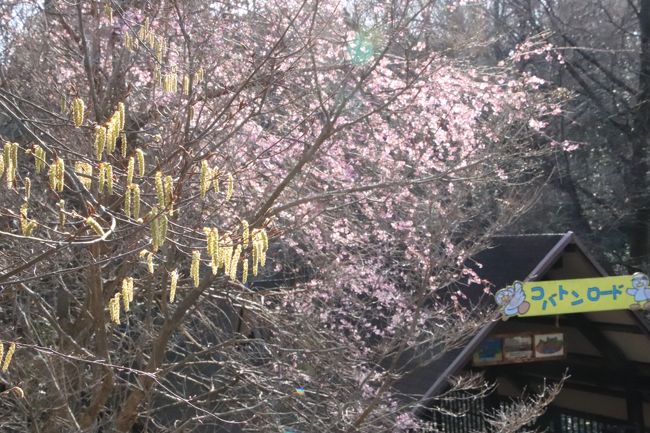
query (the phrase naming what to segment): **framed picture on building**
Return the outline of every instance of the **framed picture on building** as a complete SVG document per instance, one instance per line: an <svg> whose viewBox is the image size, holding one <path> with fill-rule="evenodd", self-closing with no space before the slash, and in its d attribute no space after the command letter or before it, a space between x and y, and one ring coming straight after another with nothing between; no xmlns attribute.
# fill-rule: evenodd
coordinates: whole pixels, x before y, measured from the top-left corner
<svg viewBox="0 0 650 433"><path fill-rule="evenodd" d="M549 333L547 334L536 334L534 337L534 355L536 359L553 358L560 358L565 356L564 333Z"/></svg>
<svg viewBox="0 0 650 433"><path fill-rule="evenodd" d="M487 337L480 345L478 349L474 354L473 361L473 365L484 365L497 364L503 362L503 354L502 337Z"/></svg>
<svg viewBox="0 0 650 433"><path fill-rule="evenodd" d="M503 356L505 361L514 362L523 362L528 361L534 358L533 353L533 336L529 334L519 334L521 335L505 336L503 339Z"/></svg>

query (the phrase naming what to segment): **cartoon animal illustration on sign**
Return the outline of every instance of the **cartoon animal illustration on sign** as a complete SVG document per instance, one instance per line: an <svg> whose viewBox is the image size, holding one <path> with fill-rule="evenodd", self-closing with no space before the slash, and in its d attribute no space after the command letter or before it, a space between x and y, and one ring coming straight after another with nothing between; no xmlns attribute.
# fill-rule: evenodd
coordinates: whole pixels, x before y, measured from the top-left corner
<svg viewBox="0 0 650 433"><path fill-rule="evenodd" d="M638 309L642 307L641 303L644 303L643 308L650 309L650 288L648 287L649 281L648 276L639 272L637 272L632 275L632 288L629 288L626 290L627 294L634 297L634 303L630 305L630 309Z"/></svg>
<svg viewBox="0 0 650 433"><path fill-rule="evenodd" d="M496 302L500 306L503 316L503 320L506 320L510 317L525 314L530 310L530 303L526 299L526 295L523 288L523 283L519 281L515 281L512 286L509 286L496 292L495 297Z"/></svg>

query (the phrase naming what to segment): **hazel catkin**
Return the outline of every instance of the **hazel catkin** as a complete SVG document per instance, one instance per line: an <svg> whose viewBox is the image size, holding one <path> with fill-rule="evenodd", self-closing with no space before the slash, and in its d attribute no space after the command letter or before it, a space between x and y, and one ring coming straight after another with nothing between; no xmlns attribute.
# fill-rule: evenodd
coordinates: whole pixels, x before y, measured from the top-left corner
<svg viewBox="0 0 650 433"><path fill-rule="evenodd" d="M177 286L179 275L178 270L175 270L170 273L170 285L169 298L169 302L172 303L174 302Z"/></svg>
<svg viewBox="0 0 650 433"><path fill-rule="evenodd" d="M190 275L192 279L194 287L198 287L200 282L199 276L200 258L200 251L194 250L192 254L192 259L190 271Z"/></svg>
<svg viewBox="0 0 650 433"><path fill-rule="evenodd" d="M78 97L73 100L73 121L76 128L79 128L83 123L84 118L85 104L81 98Z"/></svg>

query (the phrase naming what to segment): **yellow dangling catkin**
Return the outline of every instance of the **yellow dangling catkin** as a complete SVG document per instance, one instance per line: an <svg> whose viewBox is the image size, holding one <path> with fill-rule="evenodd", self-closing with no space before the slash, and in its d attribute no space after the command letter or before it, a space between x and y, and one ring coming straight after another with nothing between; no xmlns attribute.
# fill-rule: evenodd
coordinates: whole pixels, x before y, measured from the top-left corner
<svg viewBox="0 0 650 433"><path fill-rule="evenodd" d="M112 322L118 325L120 324L120 299L121 295L120 293L116 293L113 298L110 299L109 304L109 311L110 317Z"/></svg>
<svg viewBox="0 0 650 433"><path fill-rule="evenodd" d="M48 170L49 185L52 190L55 191L57 190L57 170L56 163L53 161L49 167Z"/></svg>
<svg viewBox="0 0 650 433"><path fill-rule="evenodd" d="M111 3L106 3L104 9L105 16L106 16L110 24L113 20L113 10L110 4Z"/></svg>
<svg viewBox="0 0 650 433"><path fill-rule="evenodd" d="M133 156L131 156L128 161L127 168L127 172L126 185L128 186L132 184L134 173L134 166L135 162Z"/></svg>
<svg viewBox="0 0 650 433"><path fill-rule="evenodd" d="M27 201L30 199L31 193L31 181L29 177L26 177L24 181L25 195L25 201Z"/></svg>
<svg viewBox="0 0 650 433"><path fill-rule="evenodd" d="M73 102L73 121L76 128L79 128L83 123L84 118L85 104L81 98L75 98Z"/></svg>
<svg viewBox="0 0 650 433"><path fill-rule="evenodd" d="M75 172L78 178L82 184L86 189L90 189L92 182L92 177L93 169L91 164L81 161L75 161Z"/></svg>
<svg viewBox="0 0 650 433"><path fill-rule="evenodd" d="M48 172L50 188L54 191L59 192L63 191L64 185L64 178L65 167L64 162L60 157L55 161L53 161L49 168Z"/></svg>
<svg viewBox="0 0 650 433"><path fill-rule="evenodd" d="M259 257L260 264L263 268L264 267L266 262L266 255L268 248L268 237L266 232L264 228L259 231L259 236L261 244L259 254L260 252Z"/></svg>
<svg viewBox="0 0 650 433"><path fill-rule="evenodd" d="M211 270L213 275L215 275L218 273L219 265L219 261L218 256L214 256L216 257L211 258L210 263Z"/></svg>
<svg viewBox="0 0 650 433"><path fill-rule="evenodd" d="M6 180L7 188L12 189L14 186L15 179L17 166L17 161L18 143L5 142L3 150L4 165Z"/></svg>
<svg viewBox="0 0 650 433"><path fill-rule="evenodd" d="M143 25L140 30L142 32L140 36L141 39L146 39L148 34L149 34L150 28L150 22L148 17L146 17L144 21Z"/></svg>
<svg viewBox="0 0 650 433"><path fill-rule="evenodd" d="M25 235L28 236L32 236L33 233L37 226L37 225L36 221L32 220L30 220L27 222L27 226L25 231Z"/></svg>
<svg viewBox="0 0 650 433"><path fill-rule="evenodd" d="M232 239L227 234L224 238L224 242L223 246L220 246L220 262L224 267L224 271L226 275L230 275L230 267L232 262L232 258L234 247L233 249Z"/></svg>
<svg viewBox="0 0 650 433"><path fill-rule="evenodd" d="M127 32L124 37L124 44L127 50L132 52L136 49L135 48L134 40L130 33Z"/></svg>
<svg viewBox="0 0 650 433"><path fill-rule="evenodd" d="M263 267L265 266L266 262L266 251L262 249L260 253L259 258L260 266Z"/></svg>
<svg viewBox="0 0 650 433"><path fill-rule="evenodd" d="M200 282L199 272L200 262L200 251L194 250L192 254L192 259L190 271L190 275L192 279L194 287L198 287Z"/></svg>
<svg viewBox="0 0 650 433"><path fill-rule="evenodd" d="M101 162L98 167L98 190L99 194L103 194L105 188L106 178L106 172L105 167L106 163L102 162Z"/></svg>
<svg viewBox="0 0 650 433"><path fill-rule="evenodd" d="M200 182L200 195L202 199L204 199L207 191L210 187L211 177L210 169L206 160L201 161Z"/></svg>
<svg viewBox="0 0 650 433"><path fill-rule="evenodd" d="M149 252L148 256L147 254L147 267L150 274L153 274L154 272L154 268L153 259L154 255L152 252Z"/></svg>
<svg viewBox="0 0 650 433"><path fill-rule="evenodd" d="M13 186L13 180L11 177L10 172L13 171L13 165L11 155L12 148L11 150L12 144L9 142L5 142L3 148L3 158L2 156L3 164L3 172L6 168L7 176L6 174L7 187L10 188Z"/></svg>
<svg viewBox="0 0 650 433"><path fill-rule="evenodd" d="M258 272L259 254L260 256L259 249L260 244L258 240L254 239L253 241L252 256L252 272L253 276L257 276Z"/></svg>
<svg viewBox="0 0 650 433"><path fill-rule="evenodd" d="M141 199L140 196L140 189L139 185L135 184L132 184L133 192L133 217L135 220L139 220Z"/></svg>
<svg viewBox="0 0 650 433"><path fill-rule="evenodd" d="M35 165L36 173L40 174L45 164L45 151L42 147L38 145L34 145L34 149L33 152L35 161Z"/></svg>
<svg viewBox="0 0 650 433"><path fill-rule="evenodd" d="M123 279L122 284L122 289L121 296L123 304L124 309L125 313L130 311L130 304L133 299L133 277L128 277Z"/></svg>
<svg viewBox="0 0 650 433"><path fill-rule="evenodd" d="M163 90L168 93L173 93L177 92L177 76L176 72L172 70L172 71L169 72L165 74L163 81L164 81Z"/></svg>
<svg viewBox="0 0 650 433"><path fill-rule="evenodd" d="M33 231L36 227L36 222L28 218L28 204L26 203L21 206L20 211L20 220L21 232L23 236L32 236Z"/></svg>
<svg viewBox="0 0 650 433"><path fill-rule="evenodd" d="M175 270L170 273L170 282L169 303L173 303L175 299L176 290L179 276L179 274L177 270Z"/></svg>
<svg viewBox="0 0 650 433"><path fill-rule="evenodd" d="M209 258L214 256L215 247L214 249L214 233L211 228L206 227L203 229L205 236L206 234L206 247Z"/></svg>
<svg viewBox="0 0 650 433"><path fill-rule="evenodd" d="M219 262L219 244L218 237L219 237L217 228L209 228L205 227L204 231L207 237L206 241L208 254L211 260L210 261L211 269L214 276L218 272Z"/></svg>
<svg viewBox="0 0 650 433"><path fill-rule="evenodd" d="M236 280L237 278L237 273L238 265L242 250L242 248L241 244L238 244L234 251L231 261L230 267L230 271L229 276L231 280Z"/></svg>
<svg viewBox="0 0 650 433"><path fill-rule="evenodd" d="M134 294L134 280L132 277L128 277L129 286L128 289L129 302L133 302Z"/></svg>
<svg viewBox="0 0 650 433"><path fill-rule="evenodd" d="M136 152L136 156L138 167L138 174L140 177L144 176L145 172L145 160L143 151L141 149L137 149Z"/></svg>
<svg viewBox="0 0 650 433"><path fill-rule="evenodd" d="M122 132L120 136L121 148L121 156L122 158L126 158L127 154L127 137L125 132Z"/></svg>
<svg viewBox="0 0 650 433"><path fill-rule="evenodd" d="M12 342L9 347L5 356L4 361L2 365L2 372L5 373L7 372L11 362L14 353L16 349L16 343Z"/></svg>
<svg viewBox="0 0 650 433"><path fill-rule="evenodd" d="M5 162L8 165L11 161L12 157L11 159L12 149L13 143L9 142L5 142L3 148L3 158Z"/></svg>
<svg viewBox="0 0 650 433"><path fill-rule="evenodd" d="M149 215L151 216L150 230L152 241L152 251L157 252L161 244L160 235L159 225L158 210L155 205L151 210Z"/></svg>
<svg viewBox="0 0 650 433"><path fill-rule="evenodd" d="M131 213L132 189L130 185L125 188L123 207L125 215L127 218L131 218Z"/></svg>
<svg viewBox="0 0 650 433"><path fill-rule="evenodd" d="M59 158L58 158L56 162L57 172L57 180L58 192L62 192L64 188L65 182L65 164L63 159Z"/></svg>
<svg viewBox="0 0 650 433"><path fill-rule="evenodd" d="M261 241L262 239L263 248L265 252L267 251L269 246L269 242L267 233L265 229L261 229L260 231Z"/></svg>
<svg viewBox="0 0 650 433"><path fill-rule="evenodd" d="M5 142L3 148L3 159L6 165L8 166L12 161L12 151L13 143L9 142Z"/></svg>
<svg viewBox="0 0 650 433"><path fill-rule="evenodd" d="M91 217L87 217L85 221L88 226L99 236L104 237L105 233L103 229L99 223L93 218Z"/></svg>
<svg viewBox="0 0 650 433"><path fill-rule="evenodd" d="M106 145L106 153L111 154L115 151L118 137L119 139L120 132L120 124L119 115L117 111L111 118L107 126L110 131Z"/></svg>
<svg viewBox="0 0 650 433"><path fill-rule="evenodd" d="M11 156L12 162L14 169L16 169L18 165L17 158L19 146L18 143L13 143L11 149Z"/></svg>
<svg viewBox="0 0 650 433"><path fill-rule="evenodd" d="M190 81L188 76L184 74L183 79L183 94L187 96L188 95L190 94Z"/></svg>
<svg viewBox="0 0 650 433"><path fill-rule="evenodd" d="M105 168L105 176L107 189L107 193L110 195L114 194L113 193L113 173L112 166L110 163L106 163Z"/></svg>
<svg viewBox="0 0 650 433"><path fill-rule="evenodd" d="M202 80L203 82L204 75L204 71L203 67L200 67L195 73L194 77L194 81L199 84Z"/></svg>
<svg viewBox="0 0 650 433"><path fill-rule="evenodd" d="M96 159L99 161L101 160L106 145L107 137L107 129L103 126L97 125L95 128L95 140L94 147Z"/></svg>
<svg viewBox="0 0 650 433"><path fill-rule="evenodd" d="M170 93L176 93L178 90L178 77L176 71L172 70L167 75L168 85L167 85L169 94Z"/></svg>
<svg viewBox="0 0 650 433"><path fill-rule="evenodd" d="M173 201L173 191L174 193L173 179L170 175L164 177L164 183L165 203L165 207L170 207Z"/></svg>

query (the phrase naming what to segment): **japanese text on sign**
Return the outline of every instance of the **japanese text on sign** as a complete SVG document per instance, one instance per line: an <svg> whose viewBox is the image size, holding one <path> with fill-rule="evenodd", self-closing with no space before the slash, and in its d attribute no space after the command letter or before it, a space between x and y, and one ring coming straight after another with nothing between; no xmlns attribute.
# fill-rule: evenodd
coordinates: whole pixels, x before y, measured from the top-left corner
<svg viewBox="0 0 650 433"><path fill-rule="evenodd" d="M512 285L498 291L495 295L495 299L502 313L504 319L515 316L524 316L524 317L614 310L650 308L650 290L648 277L640 272L633 275L593 278L549 281L523 282L515 281Z"/></svg>

